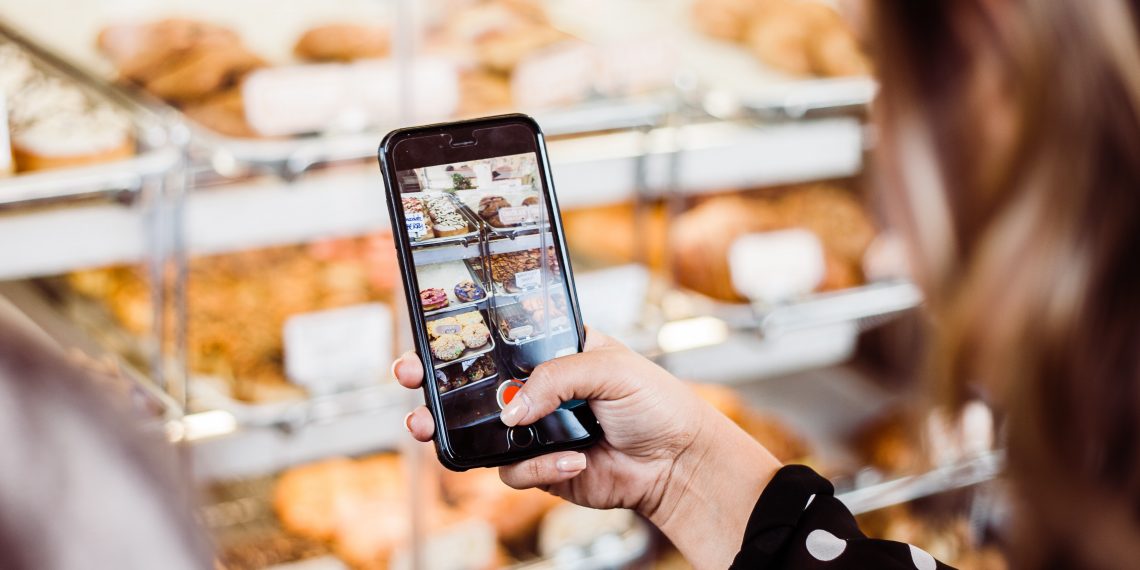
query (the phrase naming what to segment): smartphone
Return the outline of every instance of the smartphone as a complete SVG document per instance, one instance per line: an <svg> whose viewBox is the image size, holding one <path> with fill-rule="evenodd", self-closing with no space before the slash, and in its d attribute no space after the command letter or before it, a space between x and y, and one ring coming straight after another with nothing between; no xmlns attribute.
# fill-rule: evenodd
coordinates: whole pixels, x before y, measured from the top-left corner
<svg viewBox="0 0 1140 570"><path fill-rule="evenodd" d="M437 453L442 464L453 470L502 465L554 451L587 447L602 438L601 428L585 401L570 401L531 426L505 427L499 413L525 383L536 366L548 360L582 351L584 333L543 135L538 124L529 116L514 114L395 130L382 140L378 153L416 348L425 369L424 395L435 422Z"/></svg>

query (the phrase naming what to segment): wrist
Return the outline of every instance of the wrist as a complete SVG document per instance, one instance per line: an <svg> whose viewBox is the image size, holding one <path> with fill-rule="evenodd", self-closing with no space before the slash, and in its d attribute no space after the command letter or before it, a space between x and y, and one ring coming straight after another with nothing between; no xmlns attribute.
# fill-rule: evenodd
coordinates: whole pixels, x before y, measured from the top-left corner
<svg viewBox="0 0 1140 570"><path fill-rule="evenodd" d="M663 485L659 500L652 511L645 514L681 551L691 562L701 567L728 567L739 550L748 519L761 493L781 465L766 449L728 419L711 408L705 408L691 444L678 454Z"/></svg>

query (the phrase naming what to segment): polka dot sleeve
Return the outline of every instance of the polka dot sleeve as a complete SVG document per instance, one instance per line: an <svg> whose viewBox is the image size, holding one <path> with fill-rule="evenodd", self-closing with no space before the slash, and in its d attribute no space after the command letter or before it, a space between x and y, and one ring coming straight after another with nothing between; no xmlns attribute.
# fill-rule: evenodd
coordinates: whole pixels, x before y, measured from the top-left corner
<svg viewBox="0 0 1140 570"><path fill-rule="evenodd" d="M941 570L949 568L918 547L897 542L867 538L859 529L852 514L835 496L831 483L806 466L790 465L779 470L760 497L747 524L741 550L733 562L732 569L866 569Z"/></svg>

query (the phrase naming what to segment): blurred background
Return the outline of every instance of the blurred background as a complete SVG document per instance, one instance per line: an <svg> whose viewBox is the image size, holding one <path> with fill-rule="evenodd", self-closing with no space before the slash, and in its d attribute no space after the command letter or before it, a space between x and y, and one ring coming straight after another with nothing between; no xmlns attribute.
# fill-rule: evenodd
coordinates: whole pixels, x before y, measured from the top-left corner
<svg viewBox="0 0 1140 570"><path fill-rule="evenodd" d="M219 568L684 568L688 565L654 529L629 511L587 511L534 491L512 491L491 471L444 473L430 447L414 443L400 424L421 396L398 388L388 373L391 360L412 346L375 152L383 133L397 126L507 112L528 112L543 125L586 323L616 337L676 374L785 461L805 462L830 477L869 535L909 542L960 568L1000 568L1006 501L994 477L1001 465L988 408L972 403L955 423L920 416L921 295L908 279L905 261L869 192L869 106L877 87L862 47L858 4L807 0L101 0L3 0L0 25L0 221L0 304L96 372L104 390L132 403L136 418L175 446L200 495L200 518L215 538Z"/></svg>

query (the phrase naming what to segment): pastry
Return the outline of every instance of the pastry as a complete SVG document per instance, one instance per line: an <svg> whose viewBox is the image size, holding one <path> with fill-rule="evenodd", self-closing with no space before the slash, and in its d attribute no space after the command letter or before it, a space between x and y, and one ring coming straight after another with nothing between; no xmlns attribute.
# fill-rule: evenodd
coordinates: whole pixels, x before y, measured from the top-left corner
<svg viewBox="0 0 1140 570"><path fill-rule="evenodd" d="M693 5L693 20L697 28L704 33L716 38L733 41L738 41L742 39L747 28L748 21L760 2L756 0L698 0Z"/></svg>
<svg viewBox="0 0 1140 570"><path fill-rule="evenodd" d="M91 98L74 85L42 74L26 77L27 83L8 86L16 91L8 95L10 139L13 160L16 171L29 171L86 165L122 159L134 154L135 147L129 118L108 104ZM10 75L7 80L14 82L19 78Z"/></svg>
<svg viewBox="0 0 1140 570"><path fill-rule="evenodd" d="M465 365L464 373L468 382L477 382L485 378L493 376L497 373L497 368L493 360L489 355L485 354L468 363L463 364Z"/></svg>
<svg viewBox="0 0 1140 570"><path fill-rule="evenodd" d="M460 356L466 349L463 339L458 334L444 334L429 343L432 354L438 359L442 361L449 361L454 360Z"/></svg>
<svg viewBox="0 0 1140 570"><path fill-rule="evenodd" d="M528 250L491 256L491 267L492 279L503 287L507 292L514 293L534 286L526 283L519 285L518 274L540 269L540 258L545 258L546 264L551 271L553 278L557 279L560 274L560 264L552 246L548 246L545 257L540 254L538 249Z"/></svg>
<svg viewBox="0 0 1140 570"><path fill-rule="evenodd" d="M463 326L460 335L465 345L469 348L478 348L486 345L489 340L490 333L485 324L479 323L472 323Z"/></svg>
<svg viewBox="0 0 1140 570"><path fill-rule="evenodd" d="M432 221L423 203L419 198L409 197L402 197L401 200L405 215L405 219L418 214L422 219L424 226L424 231L418 235L412 236L413 241L422 241L435 237Z"/></svg>
<svg viewBox="0 0 1140 570"><path fill-rule="evenodd" d="M462 327L455 317L446 317L427 322L427 328L430 339L437 338L443 334L457 334Z"/></svg>
<svg viewBox="0 0 1140 570"><path fill-rule="evenodd" d="M98 37L97 46L117 67L121 76L136 83L145 83L161 72L182 54L196 47L229 47L242 45L239 36L232 30L212 23L180 18L171 18L148 23L112 25L102 30Z"/></svg>
<svg viewBox="0 0 1140 570"><path fill-rule="evenodd" d="M248 138L254 138L259 136L251 127L245 117L242 90L236 87L212 95L201 101L188 104L183 107L183 113L196 122L209 129L228 136Z"/></svg>
<svg viewBox="0 0 1140 570"><path fill-rule="evenodd" d="M539 204L539 200L537 196L528 196L522 200L521 205L524 206L537 205Z"/></svg>
<svg viewBox="0 0 1140 570"><path fill-rule="evenodd" d="M358 59L386 57L389 53L391 42L388 30L385 26L341 23L319 26L308 30L298 40L294 47L294 53L299 59L314 61L350 61Z"/></svg>
<svg viewBox="0 0 1140 570"><path fill-rule="evenodd" d="M478 205L478 213L481 218L494 227L507 227L501 221L498 214L500 209L504 207L510 207L510 203L504 198L500 196L484 196L480 201Z"/></svg>
<svg viewBox="0 0 1140 570"><path fill-rule="evenodd" d="M455 320L461 325L465 325L475 323L483 323L484 321L480 311L470 311L454 316Z"/></svg>
<svg viewBox="0 0 1140 570"><path fill-rule="evenodd" d="M525 316L519 313L499 314L499 327L504 336L512 340L517 340L530 337L534 334L535 328L531 321Z"/></svg>
<svg viewBox="0 0 1140 570"><path fill-rule="evenodd" d="M178 103L201 100L215 92L235 86L243 75L254 69L264 66L265 62L247 49L239 46L227 46L223 47L205 47L193 49L170 64L168 68L157 74L145 83L145 88L156 96L166 100Z"/></svg>
<svg viewBox="0 0 1140 570"><path fill-rule="evenodd" d="M460 235L468 232L468 225L466 220L451 201L445 197L438 197L425 200L427 210L432 220L434 234L438 237Z"/></svg>
<svg viewBox="0 0 1140 570"><path fill-rule="evenodd" d="M485 297L485 292L482 287L470 280L466 280L457 284L454 289L454 294L459 301L465 303L481 300Z"/></svg>
<svg viewBox="0 0 1140 570"><path fill-rule="evenodd" d="M449 300L445 291L439 288L429 288L420 291L420 300L424 310L429 311L440 309L448 306Z"/></svg>

